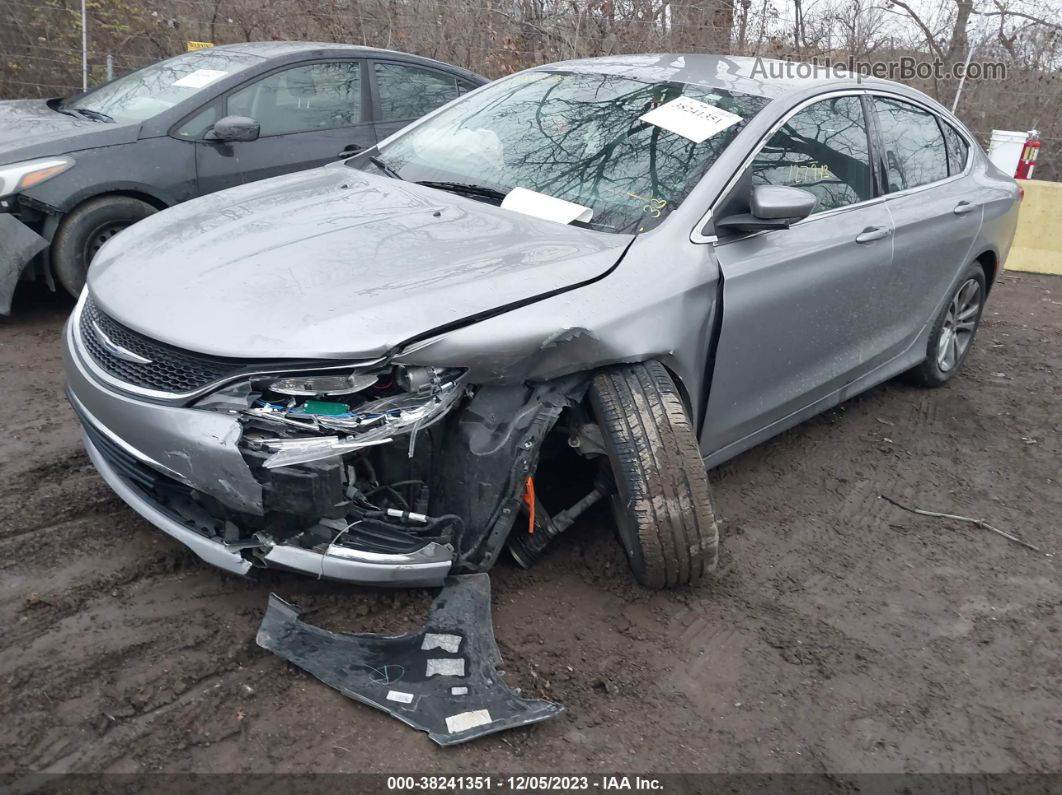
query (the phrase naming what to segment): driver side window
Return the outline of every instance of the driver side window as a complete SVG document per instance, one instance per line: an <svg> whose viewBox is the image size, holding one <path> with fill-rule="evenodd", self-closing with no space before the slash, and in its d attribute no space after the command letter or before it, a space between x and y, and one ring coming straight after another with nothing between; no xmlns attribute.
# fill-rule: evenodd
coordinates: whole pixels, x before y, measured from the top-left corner
<svg viewBox="0 0 1062 795"><path fill-rule="evenodd" d="M228 97L227 114L251 117L259 122L261 137L316 130L326 130L352 126L361 121L361 66L359 61L313 63L277 72L233 93Z"/></svg>
<svg viewBox="0 0 1062 795"><path fill-rule="evenodd" d="M867 129L860 99L854 96L843 96L816 102L795 114L773 135L751 164L752 185L777 185L801 188L814 194L817 199L813 214L865 201L873 196Z"/></svg>

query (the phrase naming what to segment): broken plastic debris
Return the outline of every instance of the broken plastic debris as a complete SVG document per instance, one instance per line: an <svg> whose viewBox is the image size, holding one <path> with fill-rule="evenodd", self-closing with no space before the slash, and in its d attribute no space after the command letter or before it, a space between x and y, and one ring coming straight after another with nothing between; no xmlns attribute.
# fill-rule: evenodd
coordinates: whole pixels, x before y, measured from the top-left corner
<svg viewBox="0 0 1062 795"><path fill-rule="evenodd" d="M257 636L257 644L296 665L348 697L384 711L412 727L425 731L442 747L465 742L484 735L545 720L564 708L549 701L522 699L499 678L500 653L495 642L491 619L489 575L483 573L449 577L432 605L426 628L416 633L396 636L335 633L299 621L299 609L272 594ZM450 658L461 662L463 683L457 686L450 676L427 676L428 663ZM440 658L438 647L424 649L428 636L460 638L460 657Z"/></svg>
<svg viewBox="0 0 1062 795"><path fill-rule="evenodd" d="M742 121L742 117L693 98L684 96L670 101L642 115L640 120L681 135L696 143L700 143L727 128Z"/></svg>
<svg viewBox="0 0 1062 795"><path fill-rule="evenodd" d="M503 208L534 217L566 224L576 221L590 222L594 209L521 187L515 187L505 197L501 204Z"/></svg>
<svg viewBox="0 0 1062 795"><path fill-rule="evenodd" d="M369 439L356 438L341 440L336 436L307 439L287 440L269 440L263 443L271 449L277 449L276 453L267 458L263 464L265 468L270 469L318 460L370 446L388 443L392 441L390 437Z"/></svg>

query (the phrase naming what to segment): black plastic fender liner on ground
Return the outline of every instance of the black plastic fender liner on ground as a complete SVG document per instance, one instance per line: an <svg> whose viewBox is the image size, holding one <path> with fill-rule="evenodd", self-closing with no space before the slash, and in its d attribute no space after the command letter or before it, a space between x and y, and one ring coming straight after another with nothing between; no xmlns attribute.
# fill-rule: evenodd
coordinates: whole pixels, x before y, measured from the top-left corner
<svg viewBox="0 0 1062 795"><path fill-rule="evenodd" d="M658 361L650 361L607 369L596 376L589 391L592 410L600 427L617 488L612 500L618 533L637 581L648 587L661 588L698 583L717 566L719 532L710 487L694 430L680 394L666 369Z"/></svg>
<svg viewBox="0 0 1062 795"><path fill-rule="evenodd" d="M396 636L336 633L301 622L298 608L272 594L257 635L258 645L288 660L348 697L380 709L412 727L425 731L440 746L459 744L487 734L539 722L559 713L564 707L548 701L522 699L501 680L498 670L502 660L493 635L489 575L483 573L449 577L432 605L426 628L418 632Z"/></svg>

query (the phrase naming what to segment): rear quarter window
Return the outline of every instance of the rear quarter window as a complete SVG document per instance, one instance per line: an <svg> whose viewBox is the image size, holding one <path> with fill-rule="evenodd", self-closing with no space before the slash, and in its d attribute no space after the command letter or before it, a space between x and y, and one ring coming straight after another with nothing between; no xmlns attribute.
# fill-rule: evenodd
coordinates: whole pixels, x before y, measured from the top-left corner
<svg viewBox="0 0 1062 795"><path fill-rule="evenodd" d="M947 177L949 172L949 162L943 134L935 115L907 102L876 96L873 101L881 133L889 192L901 191L938 181Z"/></svg>
<svg viewBox="0 0 1062 795"><path fill-rule="evenodd" d="M950 175L960 174L964 171L969 155L969 147L964 138L948 123L942 124L947 149L947 155Z"/></svg>

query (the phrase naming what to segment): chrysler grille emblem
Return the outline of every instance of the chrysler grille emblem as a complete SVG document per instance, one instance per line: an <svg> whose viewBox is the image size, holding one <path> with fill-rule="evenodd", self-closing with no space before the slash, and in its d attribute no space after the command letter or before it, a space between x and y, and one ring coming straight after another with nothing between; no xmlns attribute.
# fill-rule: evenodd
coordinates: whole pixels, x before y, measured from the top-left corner
<svg viewBox="0 0 1062 795"><path fill-rule="evenodd" d="M140 364L146 364L153 363L151 359L139 355L113 342L104 332L97 321L92 321L92 326L96 334L98 339L105 349L114 356L128 362Z"/></svg>

